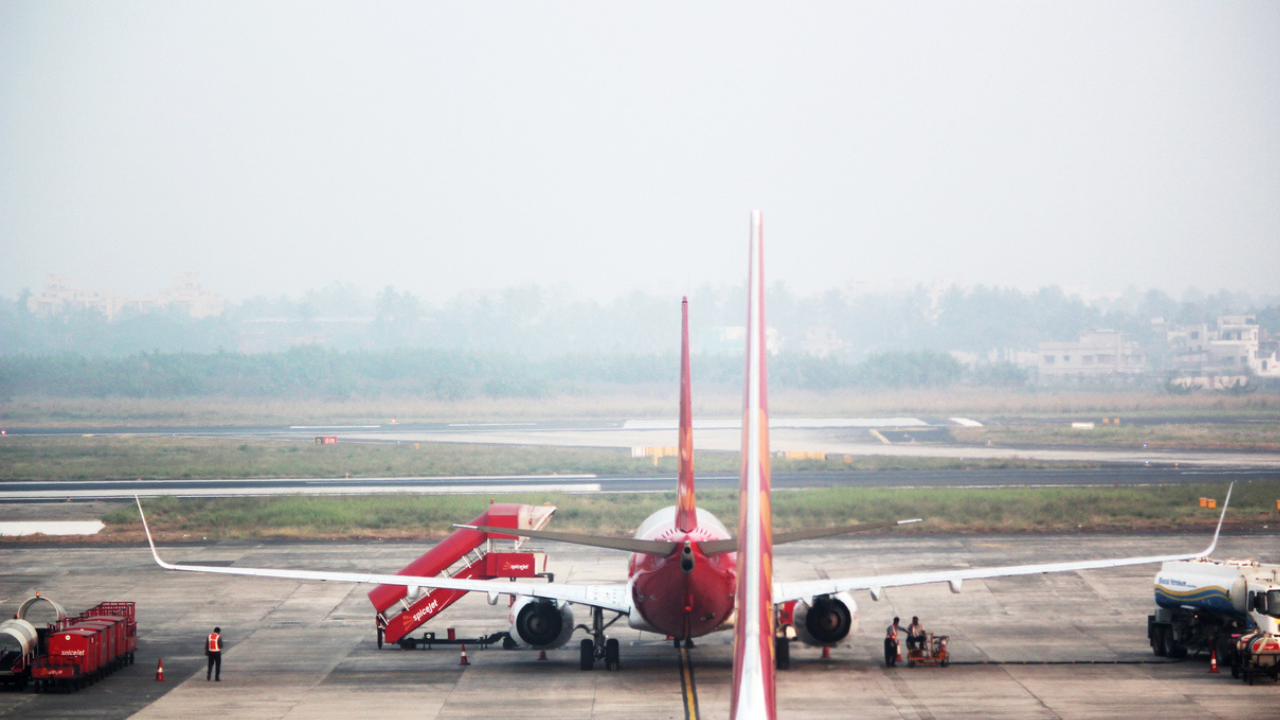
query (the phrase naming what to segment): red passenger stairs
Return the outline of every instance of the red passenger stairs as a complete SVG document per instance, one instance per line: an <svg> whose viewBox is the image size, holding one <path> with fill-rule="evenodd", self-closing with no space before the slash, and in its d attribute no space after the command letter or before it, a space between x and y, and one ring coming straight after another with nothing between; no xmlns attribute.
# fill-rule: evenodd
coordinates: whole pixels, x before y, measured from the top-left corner
<svg viewBox="0 0 1280 720"><path fill-rule="evenodd" d="M519 551L525 539L510 535L489 534L476 530L460 528L397 574L430 577L436 576L467 579L529 578L545 575L546 557L544 553ZM379 648L385 642L396 643L464 596L466 591L421 588L411 595L404 585L380 585L367 594L376 611ZM491 504L486 511L467 524L518 529L543 529L556 509L552 506L535 506L519 504ZM500 552L494 541L505 542Z"/></svg>

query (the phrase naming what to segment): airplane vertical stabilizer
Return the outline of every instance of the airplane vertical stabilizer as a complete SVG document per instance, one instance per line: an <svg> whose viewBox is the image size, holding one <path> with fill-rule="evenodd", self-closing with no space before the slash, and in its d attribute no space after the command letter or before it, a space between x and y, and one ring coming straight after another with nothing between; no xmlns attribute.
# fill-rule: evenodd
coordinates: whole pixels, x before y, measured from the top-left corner
<svg viewBox="0 0 1280 720"><path fill-rule="evenodd" d="M761 213L755 210L752 214L749 264L746 363L746 382L744 401L737 566L739 579L736 594L737 621L735 628L731 716L734 720L759 718L770 720L776 719L774 623L772 592L772 546L771 485L769 459L763 265L763 223Z"/></svg>
<svg viewBox="0 0 1280 720"><path fill-rule="evenodd" d="M676 520L676 528L682 532L692 532L697 526L693 454L692 421L690 381L690 359L688 313L688 302L687 297L682 300L682 353L678 452L679 456L678 491L678 502Z"/></svg>

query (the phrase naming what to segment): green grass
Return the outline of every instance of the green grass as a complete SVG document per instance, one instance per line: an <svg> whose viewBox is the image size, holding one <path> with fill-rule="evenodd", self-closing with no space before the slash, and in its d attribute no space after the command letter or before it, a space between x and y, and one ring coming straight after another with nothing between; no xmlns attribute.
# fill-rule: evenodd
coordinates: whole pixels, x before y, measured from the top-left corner
<svg viewBox="0 0 1280 720"><path fill-rule="evenodd" d="M1065 421L1055 425L1021 425L968 428L951 428L952 437L958 441L976 444L1015 445L1087 446L1096 447L1225 450L1280 451L1280 423L1268 424L1261 423L1241 425L1189 424L1106 425L1098 421L1093 429L1074 429Z"/></svg>
<svg viewBox="0 0 1280 720"><path fill-rule="evenodd" d="M231 440L219 438L131 436L45 437L11 436L0 439L0 481L43 480L261 478L300 477L310 478L552 474L634 474L675 473L677 459L670 457L658 459L632 458L628 450L444 443L348 443L321 447L308 440ZM780 470L825 471L914 469L1019 468L1060 467L1065 465L1023 459L980 461L941 458L917 459L887 456L852 457L832 456L826 460L774 460L774 467ZM738 454L704 452L696 456L698 472L738 472Z"/></svg>
<svg viewBox="0 0 1280 720"><path fill-rule="evenodd" d="M611 388L591 395L560 395L532 400L516 398L475 398L455 401L409 396L373 399L321 400L286 400L217 397L168 399L19 397L0 400L0 427L213 426L319 424L380 424L420 422L674 418L679 402L675 383ZM848 390L820 392L780 388L770 394L770 413L775 417L864 417L904 415L1003 417L1100 417L1117 415L1154 418L1175 416L1280 418L1280 395L1269 393L1239 396L1210 393L1171 395L1157 391L1026 390L1014 391L966 388L935 390L862 391ZM741 411L741 388L701 384L694 391L694 417L736 417Z"/></svg>
<svg viewBox="0 0 1280 720"><path fill-rule="evenodd" d="M1224 498L1225 483L1127 488L875 489L837 488L776 492L773 497L774 528L782 530L923 517L927 521L894 532L1065 532L1069 531L1211 529L1220 511L1199 508L1199 497ZM189 499L159 498L144 502L153 530L164 539L201 538L437 538L452 532L451 524L470 521L487 507L491 496L401 496L386 496ZM552 524L554 529L618 535L628 534L653 511L675 503L675 493L566 495L554 492L495 496L494 501L555 505L558 509ZM1233 528L1251 528L1274 522L1271 513L1280 494L1280 481L1268 480L1237 484L1227 521ZM122 505L101 517L107 525L102 542L140 540L142 527L134 505ZM737 491L711 490L698 493L698 504L718 516L732 529L736 523Z"/></svg>

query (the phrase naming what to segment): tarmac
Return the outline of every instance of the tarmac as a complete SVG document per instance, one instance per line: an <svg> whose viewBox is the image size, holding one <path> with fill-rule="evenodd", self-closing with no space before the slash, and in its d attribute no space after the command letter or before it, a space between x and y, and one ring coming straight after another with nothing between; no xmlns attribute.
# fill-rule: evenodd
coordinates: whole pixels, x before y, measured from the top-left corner
<svg viewBox="0 0 1280 720"><path fill-rule="evenodd" d="M611 634L623 643L620 672L578 670L578 636L540 662L536 652L467 646L469 665L463 667L457 647L407 651L376 646L372 608L365 595L370 587L165 572L154 565L145 547L0 544L0 613L11 613L38 589L74 613L107 599L136 601L140 639L137 663L78 693L0 692L0 718L244 718L282 719L367 718L727 718L732 638L726 631L702 638L690 652L693 692L682 692L680 655L666 639L623 628ZM1211 676L1204 657L1174 663L1152 656L1145 633L1156 566L968 582L957 596L945 584L890 590L878 603L857 592L861 628L823 660L820 649L792 645L792 669L778 673L778 711L781 718L1275 718L1280 686L1246 686L1225 672ZM1196 551L1208 543L1202 534L1078 534L1062 535L853 536L777 547L774 577L788 579ZM161 547L165 559L182 563L343 570L397 570L426 550L427 542L192 542ZM884 668L882 658L883 630L893 616L920 616L927 630L950 636L951 667ZM623 582L627 559L623 553L545 543L556 582ZM474 638L507 629L505 606L469 596L423 628ZM1280 563L1280 532L1224 536L1216 555ZM221 682L206 682L202 642L214 625L222 627L225 647ZM165 680L155 680L157 662L164 662Z"/></svg>

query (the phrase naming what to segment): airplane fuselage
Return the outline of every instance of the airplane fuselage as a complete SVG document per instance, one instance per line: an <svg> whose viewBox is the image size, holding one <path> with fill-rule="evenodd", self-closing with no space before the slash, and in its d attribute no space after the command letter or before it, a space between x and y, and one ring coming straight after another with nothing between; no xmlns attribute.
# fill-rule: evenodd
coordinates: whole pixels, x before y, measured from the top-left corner
<svg viewBox="0 0 1280 720"><path fill-rule="evenodd" d="M697 545L702 542L727 539L731 537L722 523L709 512L697 509L697 528L687 533L676 528L676 507L668 507L657 511L643 522L635 534L639 539L673 541L679 543L677 550L669 556L634 553L629 564L629 587L636 612L629 621L632 626L680 639L703 636L723 627L733 614L737 572L735 553L703 554Z"/></svg>

